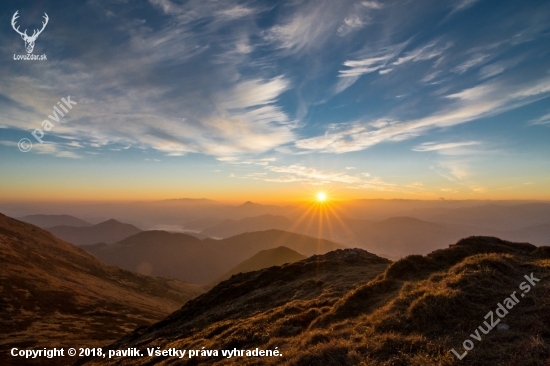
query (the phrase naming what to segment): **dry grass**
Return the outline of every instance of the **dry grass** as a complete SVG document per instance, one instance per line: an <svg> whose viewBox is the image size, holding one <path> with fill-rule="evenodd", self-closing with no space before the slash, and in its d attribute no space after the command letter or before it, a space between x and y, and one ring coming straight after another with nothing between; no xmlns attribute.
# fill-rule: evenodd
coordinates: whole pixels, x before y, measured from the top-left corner
<svg viewBox="0 0 550 366"><path fill-rule="evenodd" d="M436 251L424 257L412 255L393 264L359 250L336 251L292 264L235 276L188 303L184 307L161 322L130 334L111 346L116 349L135 347L144 350L148 347L187 349L273 349L277 347L284 355L278 358L246 358L199 357L191 359L159 358L122 359L114 360L109 364L266 365L372 365L379 366L402 365L508 365L512 366L547 365L550 358L550 258L548 248L536 248L528 244L514 244L494 238L472 237L461 241L447 249ZM502 322L511 326L508 331L493 330L483 338L461 362L449 351L454 348L461 353L462 343L482 322L487 313L519 287L524 275L533 272L541 282L512 309ZM105 360L90 360L88 364L106 364Z"/></svg>
<svg viewBox="0 0 550 366"><path fill-rule="evenodd" d="M12 219L0 214L0 261L2 265L0 293L0 364L66 364L72 361L68 358L60 361L44 359L30 361L12 357L7 354L12 347L23 349L39 349L45 347L97 347L110 343L136 327L150 325L178 308L188 300L203 292L200 287L169 279L144 276L106 265L81 249L60 240L38 227Z"/></svg>

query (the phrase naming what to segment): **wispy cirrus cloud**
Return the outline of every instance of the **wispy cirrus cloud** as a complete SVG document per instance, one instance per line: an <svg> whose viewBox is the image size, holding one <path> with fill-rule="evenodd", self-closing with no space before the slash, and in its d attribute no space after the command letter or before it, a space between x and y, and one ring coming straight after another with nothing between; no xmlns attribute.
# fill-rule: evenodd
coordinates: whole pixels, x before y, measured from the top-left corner
<svg viewBox="0 0 550 366"><path fill-rule="evenodd" d="M452 43L448 42L442 44L440 40L436 40L425 45L417 48L411 51L406 53L395 61L392 65L398 66L410 62L416 62L430 60L440 56L444 53L445 50L452 46Z"/></svg>
<svg viewBox="0 0 550 366"><path fill-rule="evenodd" d="M464 10L472 6L480 0L457 0L459 1L455 1L453 5L453 12L455 11L459 11Z"/></svg>
<svg viewBox="0 0 550 366"><path fill-rule="evenodd" d="M334 132L328 131L324 135L300 140L295 143L296 148L331 153L342 153L354 151L359 151L380 143L390 141L402 141L419 135L436 128L447 127L472 121L480 118L494 115L547 97L550 92L550 76L539 80L521 85L502 85L496 82L483 84L455 93L447 95L446 99L453 101L449 106L441 111L420 119L405 121L393 121L389 118L367 123L355 122L344 126L338 131Z"/></svg>
<svg viewBox="0 0 550 366"><path fill-rule="evenodd" d="M366 25L371 21L372 17L376 16L376 11L385 8L382 4L376 1L362 1L355 4L351 11L351 13L347 16L345 18L337 30L337 34L340 36L344 36L358 30L362 28Z"/></svg>
<svg viewBox="0 0 550 366"><path fill-rule="evenodd" d="M368 173L362 173L352 174L341 172L334 172L308 167L301 164L293 164L285 166L270 165L264 167L268 172L277 174L275 176L264 172L256 172L247 174L245 178L254 179L271 182L284 183L301 182L307 184L318 185L337 184L352 189L363 189L379 191L393 191L401 189L398 184L386 182L379 177L373 177ZM422 185L411 183L408 188L420 189Z"/></svg>
<svg viewBox="0 0 550 366"><path fill-rule="evenodd" d="M445 178L453 182L462 181L470 177L471 173L468 165L466 162L457 160L446 160L438 163L438 165L432 168L440 175Z"/></svg>
<svg viewBox="0 0 550 366"><path fill-rule="evenodd" d="M43 144L37 143L32 144L32 148L26 153L32 154L51 155L56 157L65 158L78 159L83 157L74 151L76 147L80 148L81 146L76 146L70 143L48 142L41 143ZM0 141L0 145L11 147L15 148L18 147L18 143L13 141L5 141Z"/></svg>
<svg viewBox="0 0 550 366"><path fill-rule="evenodd" d="M481 65L492 57L492 55L488 54L475 54L467 60L453 69L453 71L458 73L460 74L465 72L473 68Z"/></svg>
<svg viewBox="0 0 550 366"><path fill-rule="evenodd" d="M343 63L343 66L347 68L339 71L339 79L335 89L336 93L339 93L346 89L358 80L360 76L388 68L391 64L391 60L397 57L407 45L408 41L379 49L375 51L367 49L361 52L358 59L352 60L348 60Z"/></svg>
<svg viewBox="0 0 550 366"><path fill-rule="evenodd" d="M427 44L402 54L403 50L408 46L410 40L404 42L384 47L373 52L368 50L363 51L364 57L353 60L347 60L342 65L347 68L339 71L339 79L335 89L336 93L339 93L346 89L358 80L362 75L372 73L378 71L379 75L384 75L390 72L395 68L400 67L408 63L432 60L442 56L447 49L452 46L452 43L439 40L433 41Z"/></svg>
<svg viewBox="0 0 550 366"><path fill-rule="evenodd" d="M530 121L530 124L533 125L549 125L550 123L550 113L549 113Z"/></svg>
<svg viewBox="0 0 550 366"><path fill-rule="evenodd" d="M436 152L442 155L464 155L471 154L472 150L464 147L478 146L482 144L480 141L465 141L461 142L453 142L441 143L431 142L423 143L417 146L412 149L413 151L422 152Z"/></svg>
<svg viewBox="0 0 550 366"><path fill-rule="evenodd" d="M125 27L116 28L115 34L130 39L121 45L106 44L103 50L116 50L111 57L91 66L87 56L59 61L63 67L58 64L45 64L40 73L23 75L13 73L0 81L3 92L11 97L10 105L19 104L18 108L3 109L10 115L0 116L0 125L10 128L33 129L37 123L45 118L58 98L70 93L80 104L50 133L88 142L101 141L95 148L109 150L109 145L122 144L160 151L171 157L193 152L213 155L219 157L262 152L292 141L295 124L280 105L279 99L292 85L284 75L262 70L243 73L239 66L254 50L248 39L255 30L255 15L265 10L265 5L246 2L221 4L214 1L191 1L183 3L166 0L151 0L154 9L171 19L154 25L144 21L121 19ZM87 47L81 51L85 53L93 52L94 47ZM241 53L239 57L224 57L236 52ZM104 39L96 39L95 46L101 45ZM109 2L95 5L109 7Z"/></svg>
<svg viewBox="0 0 550 366"><path fill-rule="evenodd" d="M339 23L351 5L346 3L338 3L326 0L317 2L305 2L303 6L297 7L297 10L280 23L272 27L264 32L264 39L280 48L285 50L290 53L300 53L308 50L322 47L331 37L335 33Z"/></svg>

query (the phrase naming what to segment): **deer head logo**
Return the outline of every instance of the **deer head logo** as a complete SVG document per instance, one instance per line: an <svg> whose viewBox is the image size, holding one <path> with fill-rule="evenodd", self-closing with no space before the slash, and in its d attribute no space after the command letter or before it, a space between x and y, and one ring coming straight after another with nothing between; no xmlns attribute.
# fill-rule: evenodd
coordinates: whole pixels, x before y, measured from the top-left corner
<svg viewBox="0 0 550 366"><path fill-rule="evenodd" d="M14 30L19 34L20 34L25 43L25 47L28 54L32 53L34 48L35 42L37 38L42 32L46 26L48 22L49 18L46 13L43 17L46 21L42 22L43 25L41 30L34 30L32 36L27 36L27 29L23 32L19 32L19 25L16 29L16 19L19 18L17 10L12 18L11 24Z"/></svg>

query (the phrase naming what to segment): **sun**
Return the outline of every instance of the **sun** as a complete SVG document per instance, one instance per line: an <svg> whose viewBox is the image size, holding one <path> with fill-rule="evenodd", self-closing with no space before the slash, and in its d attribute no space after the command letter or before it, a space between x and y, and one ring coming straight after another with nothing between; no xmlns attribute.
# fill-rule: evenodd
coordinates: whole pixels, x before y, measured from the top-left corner
<svg viewBox="0 0 550 366"><path fill-rule="evenodd" d="M325 192L318 192L316 196L318 202L322 202L326 201L327 197Z"/></svg>

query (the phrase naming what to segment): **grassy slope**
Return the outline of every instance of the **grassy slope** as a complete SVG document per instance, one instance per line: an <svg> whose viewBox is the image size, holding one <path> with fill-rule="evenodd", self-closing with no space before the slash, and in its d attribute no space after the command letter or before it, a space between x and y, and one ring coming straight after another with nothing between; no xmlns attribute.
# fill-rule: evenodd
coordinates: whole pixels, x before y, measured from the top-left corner
<svg viewBox="0 0 550 366"><path fill-rule="evenodd" d="M292 264L239 275L219 284L210 291L189 302L181 309L159 323L126 336L111 346L116 348L160 346L163 350L173 347L179 349L229 349L278 348L284 354L283 358L194 358L181 364L222 364L256 365L262 364L311 365L547 365L550 360L550 248L508 242L488 237L471 237L460 241L449 248L435 251L426 256L411 256L391 264L360 250L336 251ZM503 321L511 327L508 331L493 330L474 343L475 347L461 362L449 351L453 348L462 351L462 343L483 321L486 314L518 288L525 274L532 273L542 281L512 309ZM176 358L150 358L132 359L132 364L158 363L163 364L179 364Z"/></svg>
<svg viewBox="0 0 550 366"><path fill-rule="evenodd" d="M0 295L0 343L2 351L15 347L24 348L55 347L92 347L106 344L139 326L151 324L175 310L188 300L203 292L201 287L170 279L149 277L106 265L83 250L57 238L48 232L37 227L0 214L0 261L2 265Z"/></svg>
<svg viewBox="0 0 550 366"><path fill-rule="evenodd" d="M274 266L280 266L287 263L293 263L305 259L306 257L295 251L283 246L281 246L276 248L263 250L259 252L250 258L242 262L212 283L215 284L228 279L233 275L260 270Z"/></svg>

